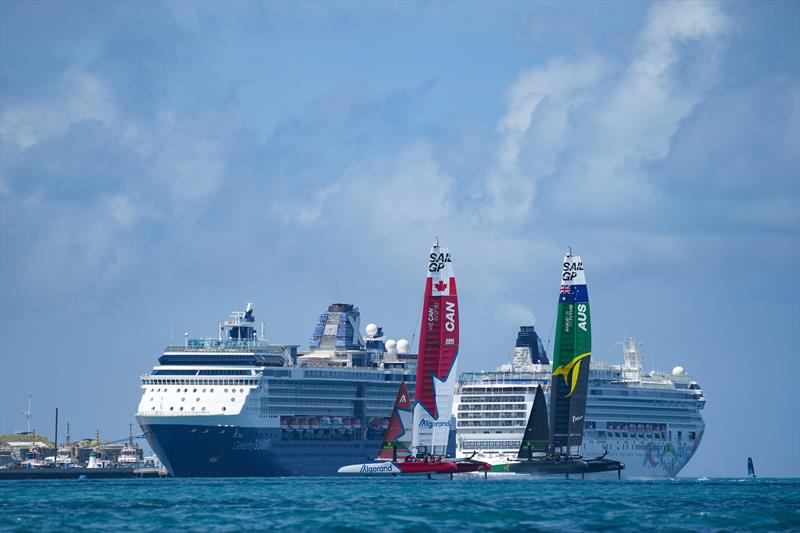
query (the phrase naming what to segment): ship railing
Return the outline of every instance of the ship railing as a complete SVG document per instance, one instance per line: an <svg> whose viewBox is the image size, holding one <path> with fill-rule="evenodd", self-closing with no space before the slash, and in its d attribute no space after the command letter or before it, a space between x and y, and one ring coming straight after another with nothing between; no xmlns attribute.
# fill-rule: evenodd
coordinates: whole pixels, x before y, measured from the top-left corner
<svg viewBox="0 0 800 533"><path fill-rule="evenodd" d="M461 374L458 381L459 385L466 385L483 384L490 382L493 384L517 384L527 382L535 379L550 378L550 371L544 371L537 372L466 372Z"/></svg>
<svg viewBox="0 0 800 533"><path fill-rule="evenodd" d="M186 344L180 345L170 345L165 348L165 352L184 352L207 351L236 351L240 352L244 350L281 354L285 352L286 348L278 345L270 345L266 342L261 340L223 339L190 339Z"/></svg>

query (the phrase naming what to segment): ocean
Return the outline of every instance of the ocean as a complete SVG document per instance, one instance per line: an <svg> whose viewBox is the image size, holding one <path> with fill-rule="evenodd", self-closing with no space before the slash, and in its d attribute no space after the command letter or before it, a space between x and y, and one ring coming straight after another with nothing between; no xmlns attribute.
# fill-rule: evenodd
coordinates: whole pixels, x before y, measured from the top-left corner
<svg viewBox="0 0 800 533"><path fill-rule="evenodd" d="M686 479L653 481L507 478L477 477L443 478L269 478L0 481L0 531L237 531L241 530L379 532L414 532L439 531L453 533L476 531L645 531L800 531L800 479Z"/></svg>

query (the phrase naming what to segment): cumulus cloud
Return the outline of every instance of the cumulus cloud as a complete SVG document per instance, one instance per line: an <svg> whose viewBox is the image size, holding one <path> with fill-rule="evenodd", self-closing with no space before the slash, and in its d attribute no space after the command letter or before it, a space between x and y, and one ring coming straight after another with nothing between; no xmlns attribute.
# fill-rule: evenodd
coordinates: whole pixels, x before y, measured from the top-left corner
<svg viewBox="0 0 800 533"><path fill-rule="evenodd" d="M73 68L64 73L58 83L54 95L46 101L25 103L17 106L3 109L0 113L0 137L3 141L11 143L17 148L23 150L34 146L44 139L62 135L72 126L82 121L95 120L108 127L120 115L110 90L105 82L94 74L83 69Z"/></svg>
<svg viewBox="0 0 800 533"><path fill-rule="evenodd" d="M496 160L486 179L486 218L493 222L523 223L534 210L538 183L547 176L556 181L558 193L553 196L559 208L568 208L581 201L587 211L605 211L624 203L651 204L658 193L647 176L645 166L668 155L671 141L681 124L691 113L717 79L721 53L729 23L717 4L703 2L667 2L655 4L650 10L630 61L620 69L612 59L590 56L580 60L556 59L546 65L523 72L508 90L506 114L498 121L499 139Z"/></svg>
<svg viewBox="0 0 800 533"><path fill-rule="evenodd" d="M600 57L590 57L580 61L554 60L544 67L531 69L521 74L508 90L506 114L499 120L497 127L500 137L496 159L488 174L486 182L487 203L485 207L485 213L488 220L495 223L502 222L520 223L525 221L532 209L538 180L556 170L557 158L564 148L570 128L570 116L590 96L586 90L597 84L607 72L607 64ZM528 151L528 157L522 160L522 151Z"/></svg>
<svg viewBox="0 0 800 533"><path fill-rule="evenodd" d="M521 325L536 325L536 318L532 310L526 306L511 302L503 302L500 307L501 313L510 324L514 326Z"/></svg>
<svg viewBox="0 0 800 533"><path fill-rule="evenodd" d="M198 203L212 196L225 180L226 148L217 129L219 122L213 115L206 121L178 114L169 109L161 110L149 121L147 115L133 115L120 108L110 84L97 74L83 69L72 68L65 71L42 96L5 105L0 111L0 139L3 149L3 159L0 171L0 192L3 198L4 244L17 243L15 236L20 235L18 255L24 270L36 274L37 284L43 287L68 286L82 281L112 279L133 263L141 252L134 237L143 221L195 220L199 214ZM53 264L61 265L60 270L52 269Z"/></svg>

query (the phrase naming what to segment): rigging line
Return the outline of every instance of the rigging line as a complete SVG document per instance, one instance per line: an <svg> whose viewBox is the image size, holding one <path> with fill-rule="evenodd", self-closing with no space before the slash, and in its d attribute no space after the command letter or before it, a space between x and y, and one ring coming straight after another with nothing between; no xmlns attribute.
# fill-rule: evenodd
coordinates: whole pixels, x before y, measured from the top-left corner
<svg viewBox="0 0 800 533"><path fill-rule="evenodd" d="M549 348L552 337L554 330L553 331L555 321L558 313L558 311L556 311L556 312L553 316L551 323L551 325L548 331L549 335L545 349L545 353L549 352ZM551 352L551 361L552 359L553 354Z"/></svg>
<svg viewBox="0 0 800 533"><path fill-rule="evenodd" d="M412 333L411 340L409 344L409 353L413 353L415 339L416 337L416 331L415 329ZM419 308L419 311L417 317L415 321L415 324L420 324L421 315L422 311L422 307L424 307L424 303L423 306Z"/></svg>

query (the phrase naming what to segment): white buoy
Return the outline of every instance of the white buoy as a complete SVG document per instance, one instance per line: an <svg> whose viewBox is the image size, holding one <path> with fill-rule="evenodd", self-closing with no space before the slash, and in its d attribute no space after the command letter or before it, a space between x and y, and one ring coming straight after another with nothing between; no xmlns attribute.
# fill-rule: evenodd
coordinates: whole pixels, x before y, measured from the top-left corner
<svg viewBox="0 0 800 533"><path fill-rule="evenodd" d="M397 343L394 339L390 339L385 342L385 347L387 352L392 353L396 353Z"/></svg>
<svg viewBox="0 0 800 533"><path fill-rule="evenodd" d="M397 352L401 354L404 354L408 353L409 345L409 341L405 339L399 339L396 344Z"/></svg>
<svg viewBox="0 0 800 533"><path fill-rule="evenodd" d="M366 325L365 330L367 335L371 337L375 336L378 330L378 326L374 323L370 323Z"/></svg>

